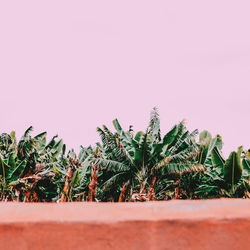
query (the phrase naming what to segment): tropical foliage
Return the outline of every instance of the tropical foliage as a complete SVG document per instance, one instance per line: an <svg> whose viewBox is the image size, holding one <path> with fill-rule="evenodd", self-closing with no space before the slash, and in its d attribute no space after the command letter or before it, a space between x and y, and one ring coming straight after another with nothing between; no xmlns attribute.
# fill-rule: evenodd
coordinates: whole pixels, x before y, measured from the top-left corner
<svg viewBox="0 0 250 250"><path fill-rule="evenodd" d="M66 145L56 135L47 142L47 132L31 137L32 127L27 129L19 141L17 141L15 132L0 134L0 201L41 202L96 201L141 201L179 199L201 199L225 197L250 198L250 151L245 151L240 146L237 151L232 151L227 159L223 158L222 149L223 144L221 136L217 135L213 139L209 131L204 131L199 134L197 130L191 131L187 130L184 120L176 125L166 134L162 135L160 127L160 121L158 112L155 107L150 114L150 120L146 130L135 133L131 125L128 130L124 130L116 118L113 122L114 128L113 132L104 125L97 129L101 140L92 147L81 147L78 155L72 150L66 151Z"/></svg>

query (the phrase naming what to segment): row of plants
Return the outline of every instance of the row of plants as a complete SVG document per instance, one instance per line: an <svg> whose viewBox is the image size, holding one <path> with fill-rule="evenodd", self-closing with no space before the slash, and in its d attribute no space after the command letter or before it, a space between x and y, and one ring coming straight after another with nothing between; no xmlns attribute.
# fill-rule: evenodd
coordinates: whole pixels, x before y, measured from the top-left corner
<svg viewBox="0 0 250 250"><path fill-rule="evenodd" d="M113 120L114 133L103 124L102 128L96 128L101 140L93 146L81 147L79 154L76 154L73 149L66 152L66 145L56 136L47 142L47 132L31 137L32 126L27 129L21 139L17 142L15 132L0 134L0 201L39 202L101 201L123 202L128 201L144 201L178 199L201 199L227 197L232 198L250 198L250 151L245 151L240 146L237 151L231 152L228 158L224 159L222 153L223 139L218 135L213 138L208 131L204 131L199 134L197 130L190 132L183 121L176 125L165 135L161 135L159 114L155 107L150 114L150 122L145 132L141 131L135 133L131 125L127 131L123 129L117 119Z"/></svg>

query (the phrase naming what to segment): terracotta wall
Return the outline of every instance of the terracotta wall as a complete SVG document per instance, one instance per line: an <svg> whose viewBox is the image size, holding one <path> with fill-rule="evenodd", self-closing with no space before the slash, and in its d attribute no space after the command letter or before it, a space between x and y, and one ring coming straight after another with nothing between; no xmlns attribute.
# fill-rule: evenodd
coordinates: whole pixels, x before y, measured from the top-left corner
<svg viewBox="0 0 250 250"><path fill-rule="evenodd" d="M166 249L249 249L250 243L250 200L224 200L154 202L146 203L84 203L50 204L34 204L0 203L0 249L9 250L18 249L22 250L31 249L43 249L47 250L56 249L92 249L122 249L153 249L157 250Z"/></svg>

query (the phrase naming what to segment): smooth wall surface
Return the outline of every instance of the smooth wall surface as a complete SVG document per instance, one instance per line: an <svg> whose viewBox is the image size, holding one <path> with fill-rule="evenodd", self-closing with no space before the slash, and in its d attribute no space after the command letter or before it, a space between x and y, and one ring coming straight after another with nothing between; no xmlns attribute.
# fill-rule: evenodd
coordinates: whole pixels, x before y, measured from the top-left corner
<svg viewBox="0 0 250 250"><path fill-rule="evenodd" d="M50 250L55 249L124 249L203 249L248 249L250 242L249 234L250 226L250 200L230 199L219 199L221 200L156 202L142 203L124 203L120 204L108 203L77 203L55 204L32 204L4 203L0 204L0 243L1 249L12 250L46 249Z"/></svg>
<svg viewBox="0 0 250 250"><path fill-rule="evenodd" d="M244 145L246 149L250 148L249 128L250 122L249 110L250 104L250 34L249 30L250 16L250 0L211 0L207 1L193 0L159 0L155 1L141 0L134 1L100 0L93 1L81 0L68 1L62 0L16 0L0 2L0 78L1 94L0 101L1 133L16 130L18 138L32 124L37 134L47 129L50 137L58 133L68 146L78 150L80 145L87 146L99 139L95 127L105 124L112 128L111 121L117 117L126 130L131 123L136 130L145 130L148 124L150 111L153 106L158 106L160 112L163 133L183 119L187 119L188 129L207 129L215 135L222 134L226 156L232 150L237 150L237 146Z"/></svg>

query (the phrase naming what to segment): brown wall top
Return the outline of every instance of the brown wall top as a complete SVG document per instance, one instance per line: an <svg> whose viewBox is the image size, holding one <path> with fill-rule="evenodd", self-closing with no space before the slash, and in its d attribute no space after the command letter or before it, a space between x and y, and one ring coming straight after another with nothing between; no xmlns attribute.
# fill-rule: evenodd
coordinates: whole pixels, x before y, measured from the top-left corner
<svg viewBox="0 0 250 250"><path fill-rule="evenodd" d="M218 200L184 200L159 202L137 203L65 203L61 204L23 203L0 203L0 250L53 250L57 249L64 250L80 250L84 249L97 250L117 249L122 250L163 250L167 249L203 250L209 249L231 250L248 249L250 244L249 234L250 230L250 200L222 199Z"/></svg>
<svg viewBox="0 0 250 250"><path fill-rule="evenodd" d="M85 222L104 222L133 221L152 221L178 219L192 220L208 218L226 219L231 218L250 218L250 200L236 199L219 199L217 200L186 200L166 201L156 202L134 203L91 203L87 202L79 203L65 203L61 204L51 203L0 203L0 222L29 222L46 221Z"/></svg>

